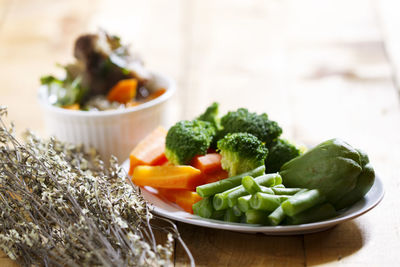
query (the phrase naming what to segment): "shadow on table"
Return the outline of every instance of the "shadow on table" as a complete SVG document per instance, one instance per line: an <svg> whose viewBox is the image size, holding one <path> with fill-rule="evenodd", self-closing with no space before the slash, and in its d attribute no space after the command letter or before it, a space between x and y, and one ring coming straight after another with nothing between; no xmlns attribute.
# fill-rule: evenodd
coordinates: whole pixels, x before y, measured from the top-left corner
<svg viewBox="0 0 400 267"><path fill-rule="evenodd" d="M348 221L328 230L318 233L306 235L304 237L305 258L307 266L321 264L329 262L339 261L344 258L356 252L362 248L364 242L362 233L356 222L352 221Z"/></svg>
<svg viewBox="0 0 400 267"><path fill-rule="evenodd" d="M355 252L361 248L363 243L361 232L356 223L352 222L347 222L323 232L305 235L287 236L269 236L261 234L246 234L215 229L211 229L178 223L179 230L184 240L194 257L197 266L291 266L305 266L319 264L338 260ZM175 266L189 266L189 262L181 246L177 245L175 252Z"/></svg>

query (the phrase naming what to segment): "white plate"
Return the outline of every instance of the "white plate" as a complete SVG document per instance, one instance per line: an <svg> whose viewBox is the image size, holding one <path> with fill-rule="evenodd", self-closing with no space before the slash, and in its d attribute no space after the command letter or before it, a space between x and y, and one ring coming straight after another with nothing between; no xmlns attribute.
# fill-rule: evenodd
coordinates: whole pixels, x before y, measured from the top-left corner
<svg viewBox="0 0 400 267"><path fill-rule="evenodd" d="M142 195L153 207L153 212L158 215L177 221L199 226L247 233L261 233L269 235L291 235L311 233L325 230L345 221L353 219L367 212L376 206L382 199L384 195L383 185L379 177L376 177L372 187L365 197L356 203L351 207L339 213L339 215L330 219L318 222L291 226L261 226L237 223L230 223L222 221L202 218L184 211L174 203L163 200L146 190L142 190ZM129 165L129 161L125 161L123 165L123 169L127 170Z"/></svg>

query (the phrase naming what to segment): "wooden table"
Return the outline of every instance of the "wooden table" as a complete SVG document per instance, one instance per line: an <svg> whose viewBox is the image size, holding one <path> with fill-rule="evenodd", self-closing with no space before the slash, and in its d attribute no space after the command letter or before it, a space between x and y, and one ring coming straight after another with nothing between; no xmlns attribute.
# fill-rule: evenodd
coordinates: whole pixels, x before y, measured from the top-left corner
<svg viewBox="0 0 400 267"><path fill-rule="evenodd" d="M373 165L384 183L386 196L379 206L361 217L320 233L282 237L244 234L204 228L178 223L179 230L194 256L198 266L305 266L312 265L369 266L400 266L400 212L399 206L400 176L400 112L398 84L399 64L398 10L395 1L335 0L324 1L312 0L250 1L214 0L190 1L182 0L156 1L24 0L0 0L0 103L9 106L9 118L16 123L19 132L28 127L45 136L40 109L36 100L39 77L47 73L57 73L55 62L65 63L71 60L72 41L78 34L101 27L119 35L133 44L133 48L141 54L150 69L158 70L175 78L180 87L175 100L179 109L175 119L195 117L212 101L220 101L222 112L240 107L246 107L253 111L265 112L284 127L284 136L307 145L313 145L333 137L339 137L368 152ZM175 249L175 266L188 266L188 261L178 244ZM13 262L1 254L0 266L15 266Z"/></svg>

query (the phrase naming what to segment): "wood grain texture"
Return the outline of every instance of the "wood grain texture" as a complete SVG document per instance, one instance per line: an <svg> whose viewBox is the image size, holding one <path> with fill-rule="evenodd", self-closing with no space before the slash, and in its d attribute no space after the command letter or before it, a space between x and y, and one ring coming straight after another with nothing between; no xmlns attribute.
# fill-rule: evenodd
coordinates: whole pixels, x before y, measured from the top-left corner
<svg viewBox="0 0 400 267"><path fill-rule="evenodd" d="M150 69L158 70L176 79L179 88L175 100L175 114L170 120L194 118L212 101L221 102L221 113L242 106L258 112L267 112L271 119L278 120L284 129L284 136L311 146L333 137L339 137L368 152L371 161L385 186L386 196L378 207L361 217L320 233L286 237L244 234L197 227L179 223L178 227L184 240L193 253L198 266L400 266L400 210L393 208L399 205L400 114L399 96L392 75L398 75L396 45L400 35L396 31L395 1L362 0L244 1L219 0L188 1L184 0L158 1L102 1L0 0L0 104L9 105L9 119L15 122L20 132L27 127L45 135L44 126L36 99L38 80L41 75L57 71L55 63L66 63L72 59L71 51L74 38L80 33L100 27L122 36L140 53ZM175 266L188 266L189 262L181 246L175 244ZM0 253L0 266L16 266L13 262ZM164 242L165 236L157 234L159 241Z"/></svg>
<svg viewBox="0 0 400 267"><path fill-rule="evenodd" d="M196 260L197 266L294 266L305 266L303 251L303 236L280 237L274 236L268 236L261 234L248 234L238 233L221 230L203 228L179 223L179 228L183 237L186 241ZM176 266L189 266L184 255L178 245L176 252Z"/></svg>

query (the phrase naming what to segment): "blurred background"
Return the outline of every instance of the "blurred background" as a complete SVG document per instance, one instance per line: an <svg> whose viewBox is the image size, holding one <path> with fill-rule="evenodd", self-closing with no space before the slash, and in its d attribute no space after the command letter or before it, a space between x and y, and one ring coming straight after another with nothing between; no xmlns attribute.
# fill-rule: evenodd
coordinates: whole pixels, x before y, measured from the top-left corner
<svg viewBox="0 0 400 267"><path fill-rule="evenodd" d="M0 104L9 106L9 119L15 122L19 131L29 128L43 135L45 131L37 96L40 76L50 73L58 74L56 63L64 64L72 61L72 50L75 38L82 33L93 32L101 28L122 38L123 42L132 44L132 50L140 54L147 68L169 75L177 81L178 90L174 100L174 116L171 120L190 119L202 112L212 101L219 101L222 113L242 106L256 112L264 112L282 125L286 137L307 145L313 145L334 137L339 137L368 152L377 172L381 174L387 187L398 188L400 149L400 112L398 83L400 71L400 35L399 2L394 0L268 0L204 0L198 1L178 0L112 1L68 0L0 0ZM372 249L360 251L353 262L367 254L382 256L378 250ZM378 226L376 230L384 234L383 239L391 237L390 231ZM386 206L394 205L395 198L386 198ZM400 221L398 212L386 220ZM369 227L367 216L361 227ZM397 256L389 252L387 262Z"/></svg>
<svg viewBox="0 0 400 267"><path fill-rule="evenodd" d="M214 100L220 102L222 112L239 107L246 107L254 111L268 113L271 119L277 120L284 128L286 136L309 145L333 137L340 137L366 149L381 149L390 140L400 143L398 132L392 129L399 129L399 97L396 87L396 63L400 61L396 52L399 21L396 17L396 1L358 0L336 0L316 1L272 0L268 1L254 0L187 1L179 0L122 1L56 0L0 0L0 103L9 106L10 117L21 131L27 127L44 134L44 127L36 97L40 76L60 71L55 64L71 62L74 41L79 34L96 31L101 28L120 36L124 42L132 44L132 49L140 55L149 69L164 73L174 78L179 88L175 101L175 116L171 121L183 118L193 118ZM382 131L388 136L382 138Z"/></svg>

